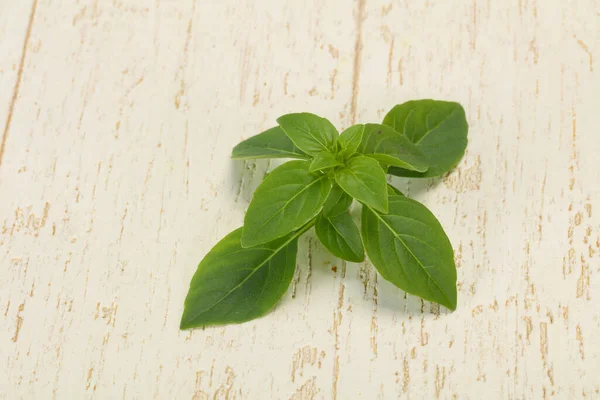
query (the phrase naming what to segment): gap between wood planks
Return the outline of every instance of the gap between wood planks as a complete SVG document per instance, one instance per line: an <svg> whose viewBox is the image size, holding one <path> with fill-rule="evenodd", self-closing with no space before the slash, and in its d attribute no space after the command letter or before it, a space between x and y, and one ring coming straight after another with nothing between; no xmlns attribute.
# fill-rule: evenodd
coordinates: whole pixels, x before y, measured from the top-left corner
<svg viewBox="0 0 600 400"><path fill-rule="evenodd" d="M362 59L362 51L363 47L362 36L362 26L365 15L366 0L358 0L358 7L356 21L356 36L353 66L352 87L352 94L350 108L351 125L356 124L357 104L359 86L359 82Z"/></svg>
<svg viewBox="0 0 600 400"><path fill-rule="evenodd" d="M27 48L31 33L37 5L37 0L33 0L33 2L30 14L22 51L18 72L17 77L10 104L5 126L0 143L0 167L2 164L6 142L12 119L14 108L19 91L22 78L23 70L26 56Z"/></svg>

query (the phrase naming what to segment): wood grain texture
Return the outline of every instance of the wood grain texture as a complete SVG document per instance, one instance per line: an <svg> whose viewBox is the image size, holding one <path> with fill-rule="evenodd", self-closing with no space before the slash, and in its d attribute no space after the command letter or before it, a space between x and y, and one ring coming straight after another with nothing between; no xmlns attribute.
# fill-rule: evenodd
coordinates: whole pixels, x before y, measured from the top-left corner
<svg viewBox="0 0 600 400"><path fill-rule="evenodd" d="M600 41L598 34L600 6L596 0L426 2L359 0L352 2L140 0L0 1L0 130L4 129L4 150L0 170L0 398L193 399L481 399L600 398L600 188L598 112ZM459 307L453 314L401 292L378 277L370 264L342 263L325 252L312 233L300 242L297 272L291 290L271 315L242 325L179 332L178 325L189 281L201 257L222 237L240 225L253 191L276 161L236 162L229 159L231 148L241 140L272 126L281 113L306 111L321 114L343 129L355 122L378 122L393 104L420 98L455 100L464 105L470 125L469 152L456 170L441 180L393 180L404 192L428 205L446 229L455 249L459 280Z"/></svg>

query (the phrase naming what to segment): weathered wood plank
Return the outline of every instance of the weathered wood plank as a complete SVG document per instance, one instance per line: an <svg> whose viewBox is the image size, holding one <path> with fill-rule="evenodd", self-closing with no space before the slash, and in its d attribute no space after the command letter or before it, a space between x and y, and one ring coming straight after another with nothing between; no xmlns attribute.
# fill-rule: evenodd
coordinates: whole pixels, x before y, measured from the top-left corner
<svg viewBox="0 0 600 400"><path fill-rule="evenodd" d="M600 85L595 64L599 51L597 3L591 0L538 2L531 0L496 2L319 1L295 2L111 1L39 1L6 3L0 15L0 83L0 124L9 127L0 169L0 329L1 351L0 398L386 399L391 398L594 398L600 396L596 368L600 354L600 220L595 209L600 199L596 118ZM407 194L427 204L443 223L454 245L459 272L459 306L454 314L406 295L378 277L370 264L343 263L324 252L313 233L301 241L297 277L282 303L268 317L241 325L179 333L178 324L187 287L199 260L224 235L240 225L252 192L275 162L233 162L228 157L235 143L270 127L283 112L308 111L325 115L341 128L356 122L378 122L393 104L416 98L452 99L463 103L471 126L468 153L455 172L438 181L394 180Z"/></svg>

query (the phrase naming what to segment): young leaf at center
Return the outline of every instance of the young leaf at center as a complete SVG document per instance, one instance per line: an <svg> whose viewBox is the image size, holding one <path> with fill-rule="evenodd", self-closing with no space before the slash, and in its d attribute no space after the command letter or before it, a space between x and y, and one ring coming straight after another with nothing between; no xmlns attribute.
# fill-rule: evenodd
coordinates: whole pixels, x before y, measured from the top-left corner
<svg viewBox="0 0 600 400"><path fill-rule="evenodd" d="M365 126L361 124L357 124L350 127L346 129L342 132L338 138L338 142L341 148L340 155L343 159L347 159L355 153L360 145L363 137L363 133L365 129Z"/></svg>
<svg viewBox="0 0 600 400"><path fill-rule="evenodd" d="M385 173L377 161L371 158L363 156L357 156L350 159L345 166L337 170L335 174L335 181L342 189L357 200L382 212L386 213L388 208L387 185Z"/></svg>
<svg viewBox="0 0 600 400"><path fill-rule="evenodd" d="M426 207L414 200L394 194L389 196L389 213L384 215L368 207L363 207L362 211L361 228L363 240L369 258L382 277L407 292L440 304L452 310L456 309L457 299L456 281L457 277L452 246L442 227L436 218Z"/></svg>
<svg viewBox="0 0 600 400"><path fill-rule="evenodd" d="M318 214L327 198L331 188L331 181L324 175L309 172L309 161L290 161L274 169L259 186L255 192L245 217L241 243L243 247L250 247L276 239L301 227Z"/></svg>
<svg viewBox="0 0 600 400"><path fill-rule="evenodd" d="M313 172L330 168L337 166L342 165L342 162L336 159L334 155L328 151L324 151L315 155L315 156L309 167L309 172Z"/></svg>

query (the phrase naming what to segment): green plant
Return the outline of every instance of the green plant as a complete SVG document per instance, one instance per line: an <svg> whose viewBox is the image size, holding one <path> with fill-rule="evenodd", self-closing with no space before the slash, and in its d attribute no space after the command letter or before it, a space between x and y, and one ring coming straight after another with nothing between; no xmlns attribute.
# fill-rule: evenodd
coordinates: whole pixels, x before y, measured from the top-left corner
<svg viewBox="0 0 600 400"><path fill-rule="evenodd" d="M407 177L437 177L447 172L459 162L466 148L468 126L463 108L457 103L431 100L416 100L395 106L385 117L382 124L353 125L340 134L328 120L310 113L288 114L277 119L278 126L241 142L233 150L233 159L268 158L294 158L271 171L255 192L244 219L244 225L223 238L201 261L190 285L180 327L186 329L201 326L244 322L264 315L275 306L290 285L295 270L298 238L313 226L321 243L335 256L351 262L364 262L365 251L381 276L403 290L454 310L457 304L456 275L452 246L439 222L425 206L405 196L386 181L386 173ZM356 226L348 210L354 198L362 205L361 230Z"/></svg>

